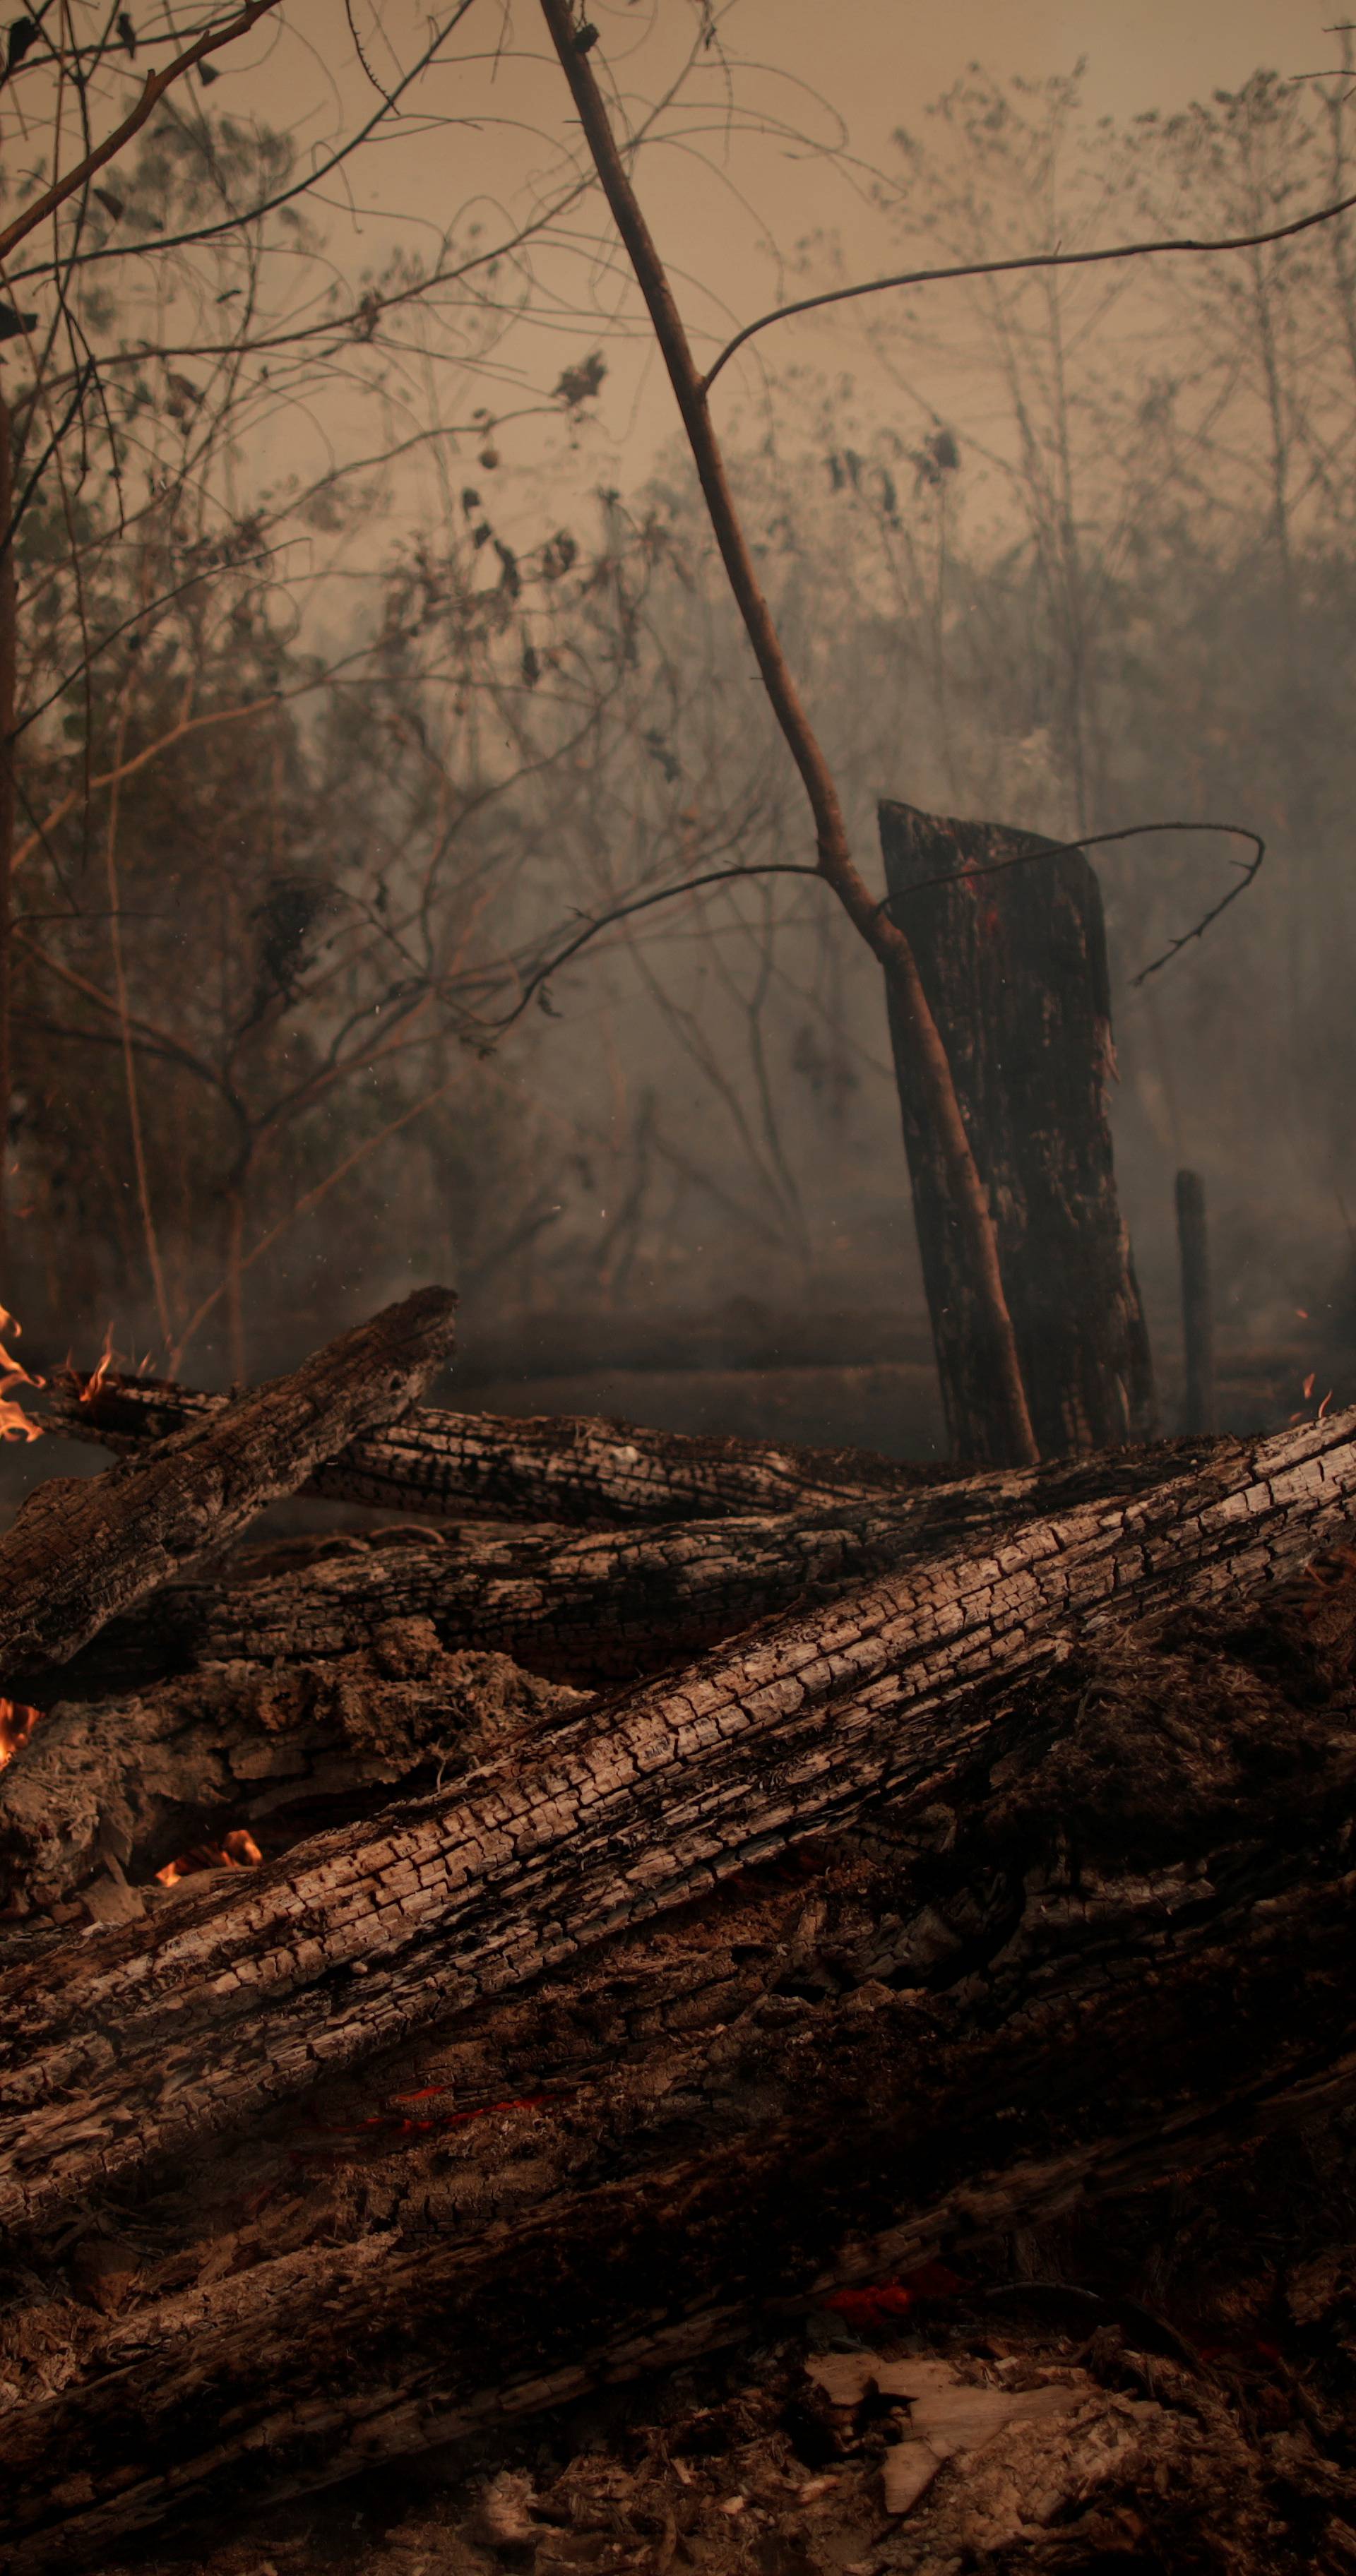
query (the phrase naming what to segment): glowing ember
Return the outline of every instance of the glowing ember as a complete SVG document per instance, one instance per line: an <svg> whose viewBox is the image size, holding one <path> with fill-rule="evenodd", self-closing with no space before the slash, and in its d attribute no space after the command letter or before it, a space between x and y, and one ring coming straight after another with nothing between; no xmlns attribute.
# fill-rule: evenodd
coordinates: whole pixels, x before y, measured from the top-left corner
<svg viewBox="0 0 1356 2576"><path fill-rule="evenodd" d="M227 1867L248 1867L261 1863L263 1856L249 1829L241 1827L228 1832L219 1846L207 1844L196 1846L158 1871L155 1876L161 1885L172 1886L185 1877L206 1870Z"/></svg>
<svg viewBox="0 0 1356 2576"><path fill-rule="evenodd" d="M41 1426L31 1422L18 1404L9 1401L11 1389L21 1384L40 1389L44 1382L27 1371L0 1340L0 1439L32 1442L42 1436ZM0 1335L11 1335L17 1339L21 1329L16 1319L0 1306Z"/></svg>
<svg viewBox="0 0 1356 2576"><path fill-rule="evenodd" d="M0 1697L0 1770L4 1767L28 1739L37 1723L40 1712L34 1707Z"/></svg>

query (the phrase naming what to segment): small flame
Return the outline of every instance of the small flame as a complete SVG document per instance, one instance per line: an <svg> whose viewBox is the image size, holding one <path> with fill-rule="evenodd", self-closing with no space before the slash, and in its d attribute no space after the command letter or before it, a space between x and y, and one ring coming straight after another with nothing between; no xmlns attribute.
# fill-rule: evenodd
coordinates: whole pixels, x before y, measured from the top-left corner
<svg viewBox="0 0 1356 2576"><path fill-rule="evenodd" d="M1322 1421L1326 1416L1332 1401L1334 1391L1330 1389L1320 1403L1317 1420Z"/></svg>
<svg viewBox="0 0 1356 2576"><path fill-rule="evenodd" d="M81 1384L78 1401L85 1406L93 1404L117 1356L114 1348L111 1322L106 1328L103 1350L94 1370Z"/></svg>
<svg viewBox="0 0 1356 2576"><path fill-rule="evenodd" d="M117 1370L120 1356L114 1346L111 1322L106 1328L102 1352L93 1370L87 1373L77 1367L73 1353L68 1352L59 1374L62 1382L74 1395L79 1406L92 1405L110 1373Z"/></svg>
<svg viewBox="0 0 1356 2576"><path fill-rule="evenodd" d="M40 1711L32 1706L0 1697L0 1769L3 1769L28 1739L37 1723Z"/></svg>
<svg viewBox="0 0 1356 2576"><path fill-rule="evenodd" d="M17 1403L9 1401L11 1388L24 1384L40 1390L45 1381L28 1372L0 1340L0 1440L20 1440L31 1442L43 1436L41 1426L32 1422ZM0 1335L19 1336L21 1328L16 1319L0 1305Z"/></svg>
<svg viewBox="0 0 1356 2576"><path fill-rule="evenodd" d="M1304 1379L1302 1390L1303 1397L1307 1401L1312 1397L1316 1379L1316 1372L1310 1372Z"/></svg>
<svg viewBox="0 0 1356 2576"><path fill-rule="evenodd" d="M219 1846L206 1844L196 1846L158 1871L155 1876L161 1885L172 1886L185 1877L204 1870L226 1867L249 1867L262 1863L263 1855L248 1828L240 1827L228 1832Z"/></svg>

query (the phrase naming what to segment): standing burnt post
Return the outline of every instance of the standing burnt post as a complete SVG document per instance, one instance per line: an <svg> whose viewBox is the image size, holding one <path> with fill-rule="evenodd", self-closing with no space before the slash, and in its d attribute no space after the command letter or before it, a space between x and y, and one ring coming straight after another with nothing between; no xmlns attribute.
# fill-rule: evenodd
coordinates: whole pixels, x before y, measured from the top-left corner
<svg viewBox="0 0 1356 2576"><path fill-rule="evenodd" d="M891 910L908 935L948 1056L975 1158L993 1202L1002 1275L1039 1449L1048 1456L1144 1439L1154 1428L1152 1367L1140 1296L1116 1193L1106 1091L1114 1065L1103 916L1095 876L1083 854L1004 826L939 818L884 799L878 811ZM954 1452L961 1459L1007 1464L994 1362L938 1147L905 1074L906 1059L896 1039L895 1056L914 1205L946 1414Z"/></svg>

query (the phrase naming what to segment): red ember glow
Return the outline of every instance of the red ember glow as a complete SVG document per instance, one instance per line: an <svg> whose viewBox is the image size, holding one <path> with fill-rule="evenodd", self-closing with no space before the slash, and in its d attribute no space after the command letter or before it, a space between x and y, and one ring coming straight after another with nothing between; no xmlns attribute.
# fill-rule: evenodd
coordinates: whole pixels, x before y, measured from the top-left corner
<svg viewBox="0 0 1356 2576"><path fill-rule="evenodd" d="M4 1767L27 1740L37 1723L40 1712L32 1706L0 1697L0 1770Z"/></svg>

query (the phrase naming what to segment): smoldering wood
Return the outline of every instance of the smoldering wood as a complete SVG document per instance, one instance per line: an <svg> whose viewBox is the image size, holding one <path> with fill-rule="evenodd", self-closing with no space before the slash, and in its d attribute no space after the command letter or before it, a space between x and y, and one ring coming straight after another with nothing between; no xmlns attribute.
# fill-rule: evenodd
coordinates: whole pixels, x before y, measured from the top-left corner
<svg viewBox="0 0 1356 2576"><path fill-rule="evenodd" d="M120 1611L235 1535L269 1502L285 1494L360 1431L390 1420L417 1396L450 1355L457 1303L449 1291L427 1287L341 1337L291 1375L236 1399L224 1399L208 1417L186 1424L95 1480L53 1479L29 1497L0 1543L0 1674L11 1696L25 1665L65 1660Z"/></svg>
<svg viewBox="0 0 1356 2576"><path fill-rule="evenodd" d="M1217 1420L1213 1317L1204 1180L1198 1173L1182 1169L1176 1176L1175 1191L1182 1306L1185 1372L1182 1427L1186 1434L1212 1434Z"/></svg>
<svg viewBox="0 0 1356 2576"><path fill-rule="evenodd" d="M60 1695L134 1688L202 1663L277 1663L361 1652L391 1619L428 1619L444 1645L501 1652L547 1677L589 1684L630 1679L701 1650L764 1616L842 1591L876 1573L979 1532L991 1536L1026 1519L1094 1499L1130 1499L1204 1463L1200 1444L1165 1443L1089 1463L1066 1461L928 1486L888 1502L617 1530L466 1524L448 1530L404 1527L243 1547L214 1565L211 1577L175 1583L102 1632L95 1647L69 1664L24 1674L24 1694L41 1707Z"/></svg>
<svg viewBox="0 0 1356 2576"><path fill-rule="evenodd" d="M0 1886L11 1908L68 1894L109 1853L141 1877L181 1849L194 1815L253 1826L311 1785L317 1798L342 1795L364 1778L391 1785L431 1747L460 1748L471 1701L508 1696L527 1712L531 1676L542 1675L540 1708L553 1704L546 1683L572 1680L590 1687L647 1674L792 1605L828 1600L869 1577L982 1532L986 1541L1040 1512L1144 1493L1200 1464L1200 1451L1169 1443L1096 1463L1065 1462L922 1489L889 1511L843 1509L815 1520L765 1516L615 1532L478 1526L299 1539L235 1551L208 1580L168 1586L129 1618L111 1623L85 1655L24 1682L33 1696L62 1695L0 1777ZM474 1668L489 1657L505 1681Z"/></svg>
<svg viewBox="0 0 1356 2576"><path fill-rule="evenodd" d="M576 1958L637 1923L708 1895L721 1879L849 1822L873 1799L932 1800L994 1732L997 1694L1053 1667L1075 1637L1283 1574L1344 1527L1356 1496L1356 1413L1213 1459L1134 1502L1095 1502L1020 1526L989 1552L954 1551L850 1593L820 1611L771 1623L685 1669L599 1705L518 1760L510 1750L450 1792L324 1838L187 1904L175 1918L106 1931L0 1976L0 2218L16 2240L51 2225L89 2190L132 2178L299 2097L317 2079L409 2042L439 2019Z"/></svg>
<svg viewBox="0 0 1356 2576"><path fill-rule="evenodd" d="M1356 2097L1348 1963L1356 1582L1249 1594L1238 1604L1076 1651L1055 1681L1019 1688L988 1738L921 1813L875 1805L865 1844L830 1846L811 1883L725 1891L661 1943L639 1936L451 2027L429 2054L387 2066L386 2086L444 2076L455 2100L548 2087L534 2101L387 2163L375 2221L369 2195L284 2210L221 2250L188 2243L163 2261L125 2318L99 2292L15 2319L0 2369L12 2388L4 2448L17 2571L84 2564L169 2512L222 2510L247 2470L262 2503L696 2353L796 2312L835 2282L881 2277L1170 2174L1185 2176L1276 2127L1303 2127ZM317 2143L342 2130L363 2101L329 2093L317 2107Z"/></svg>
<svg viewBox="0 0 1356 2576"><path fill-rule="evenodd" d="M1203 1464L1199 1447L1167 1443L1095 1462L1061 1462L922 1489L888 1510L843 1509L816 1519L765 1516L616 1532L477 1526L309 1538L238 1550L207 1579L167 1587L128 1618L111 1623L85 1655L24 1682L37 1701L59 1695L44 1722L0 1775L0 1884L12 1909L33 1892L49 1903L87 1878L101 1850L140 1873L172 1857L189 1823L197 1764L204 1818L229 1805L228 1824L256 1824L314 1775L316 1796L341 1794L377 1746L399 1744L413 1769L419 1744L458 1743L466 1724L467 1684L456 1658L487 1653L528 1674L595 1687L644 1676L778 1612L833 1598L869 1577L980 1535L986 1545L1037 1514L1141 1495ZM369 1775L390 1784L401 1774L386 1767Z"/></svg>
<svg viewBox="0 0 1356 2576"><path fill-rule="evenodd" d="M152 1883L138 1899L141 1884L196 1842L219 1816L222 1831L313 1812L317 1823L365 1790L426 1787L485 1758L513 1734L577 1712L588 1695L529 1674L501 1654L444 1650L428 1619L392 1615L376 1618L362 1648L318 1662L299 1660L279 1667L240 1660L211 1663L134 1695L58 1704L0 1776L0 1879L12 1917L65 1897L111 1859L131 1879L124 1911L133 1916L162 1894Z"/></svg>
<svg viewBox="0 0 1356 2576"><path fill-rule="evenodd" d="M993 1206L1001 1270L1038 1447L1045 1456L1149 1438L1155 1426L1152 1369L1140 1295L1116 1191L1106 1095L1114 1064L1101 894L1088 860L1035 834L925 814L899 802L881 801L878 820L892 911L908 935L947 1054L976 1162ZM896 1065L919 1242L949 1431L957 1459L1003 1463L1002 1407L978 1283L971 1275L936 1138L908 1079L909 1053L895 1030Z"/></svg>
<svg viewBox="0 0 1356 2576"><path fill-rule="evenodd" d="M419 1408L392 1429L364 1436L316 1467L296 1489L325 1498L461 1520L470 1512L571 1523L646 1522L811 1508L815 1504L896 1495L944 1478L950 1471L850 1450L820 1450L655 1431L631 1424L576 1416L516 1418ZM43 1417L52 1429L126 1453L213 1417L227 1399L155 1382L107 1377L95 1388L59 1383L50 1390Z"/></svg>

